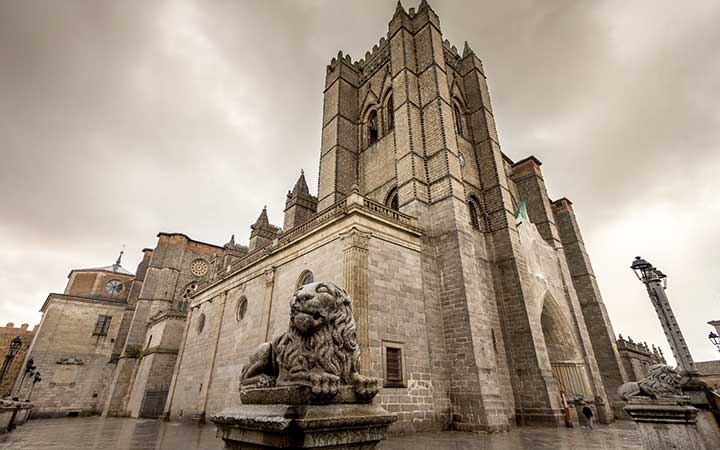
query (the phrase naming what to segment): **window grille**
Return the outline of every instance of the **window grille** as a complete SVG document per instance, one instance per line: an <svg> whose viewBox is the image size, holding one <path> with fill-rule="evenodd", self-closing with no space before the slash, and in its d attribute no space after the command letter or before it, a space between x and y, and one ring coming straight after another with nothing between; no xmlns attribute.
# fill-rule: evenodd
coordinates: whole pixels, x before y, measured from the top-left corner
<svg viewBox="0 0 720 450"><path fill-rule="evenodd" d="M391 386L396 385L394 386L402 385L403 381L402 360L402 353L400 348L386 347L386 385Z"/></svg>
<svg viewBox="0 0 720 450"><path fill-rule="evenodd" d="M106 336L108 332L112 316L99 315L97 320L93 334L94 335L102 336Z"/></svg>

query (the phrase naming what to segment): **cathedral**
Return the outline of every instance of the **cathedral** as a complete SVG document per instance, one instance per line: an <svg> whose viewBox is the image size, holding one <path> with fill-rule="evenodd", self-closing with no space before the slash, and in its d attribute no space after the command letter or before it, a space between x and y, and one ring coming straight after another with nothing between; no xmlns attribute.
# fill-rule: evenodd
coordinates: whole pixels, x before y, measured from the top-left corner
<svg viewBox="0 0 720 450"><path fill-rule="evenodd" d="M271 224L264 209L250 229L247 246L232 238L224 246L196 241L181 233L159 233L154 248L147 248L134 274L122 268L120 258L111 266L71 271L65 292L47 296L29 354L43 376L32 392L36 415L55 416L94 414L201 421L226 407L240 403L239 373L257 347L287 329L290 300L300 285L314 281L331 281L345 288L352 298L358 329L361 373L380 379L381 391L376 401L399 416L395 431L446 429L493 432L527 424L564 425L566 403L582 395L602 420L611 421L621 407L616 388L628 379L570 199L549 199L539 159L532 156L513 162L500 148L484 65L466 42L462 51L443 38L439 17L424 0L415 8L396 7L385 35L358 61L341 52L326 65L317 193L311 193L303 173L286 196L283 226ZM15 383L19 393L32 387Z"/></svg>

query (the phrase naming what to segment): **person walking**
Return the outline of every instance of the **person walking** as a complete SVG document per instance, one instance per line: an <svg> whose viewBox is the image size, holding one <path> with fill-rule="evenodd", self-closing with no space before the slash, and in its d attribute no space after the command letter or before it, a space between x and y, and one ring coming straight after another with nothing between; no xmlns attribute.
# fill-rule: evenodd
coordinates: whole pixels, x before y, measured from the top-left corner
<svg viewBox="0 0 720 450"><path fill-rule="evenodd" d="M582 414L585 416L586 420L586 425L589 429L593 429L593 413L591 409L587 404L583 406L582 410Z"/></svg>

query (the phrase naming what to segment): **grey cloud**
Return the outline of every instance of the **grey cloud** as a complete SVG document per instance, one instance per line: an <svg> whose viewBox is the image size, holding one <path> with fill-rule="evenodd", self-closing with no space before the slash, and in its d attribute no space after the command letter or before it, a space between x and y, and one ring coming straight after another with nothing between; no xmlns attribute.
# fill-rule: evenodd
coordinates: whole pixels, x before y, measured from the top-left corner
<svg viewBox="0 0 720 450"><path fill-rule="evenodd" d="M38 310L48 292L62 290L69 269L111 263L123 242L128 245L124 266L134 269L142 247L153 246L157 231L180 231L200 240L224 244L233 232L242 241L264 203L274 223L281 223L284 195L304 167L312 190L316 185L325 66L340 48L358 58L383 36L395 6L391 1L105 1L68 1L62 2L0 1L0 321L38 322ZM706 338L705 320L720 318L717 289L710 286L718 269L718 241L708 232L720 219L715 177L720 167L720 54L720 6L715 1L696 1L690 6L675 2L565 1L468 2L436 0L430 3L440 15L445 36L460 48L466 39L485 63L503 150L515 160L534 153L542 162L551 197L566 196L573 200L616 331L667 347L644 292L626 266L638 251L671 273L671 298L698 360L716 355ZM641 219L651 225L652 231L642 230Z"/></svg>

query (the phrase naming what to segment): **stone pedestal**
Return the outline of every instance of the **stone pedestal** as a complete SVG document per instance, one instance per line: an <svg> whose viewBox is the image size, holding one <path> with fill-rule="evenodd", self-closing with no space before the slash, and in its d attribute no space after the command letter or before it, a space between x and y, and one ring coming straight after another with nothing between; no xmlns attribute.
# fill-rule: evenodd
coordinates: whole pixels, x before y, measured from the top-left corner
<svg viewBox="0 0 720 450"><path fill-rule="evenodd" d="M218 436L224 440L226 449L231 450L310 449L347 449L368 450L375 449L378 443L384 439L388 426L396 420L395 415L388 412L378 405L367 404L295 405L274 404L276 405L242 405L225 409L211 419L218 429Z"/></svg>
<svg viewBox="0 0 720 450"><path fill-rule="evenodd" d="M385 410L379 404L367 403L357 403L350 390L342 388L331 404L323 404L312 397L308 389L300 387L256 389L243 393L243 402L251 401L265 404L245 404L225 409L210 419L218 427L218 436L224 440L226 450L310 449L345 449L372 450L384 439L388 427L396 420L396 415Z"/></svg>
<svg viewBox="0 0 720 450"><path fill-rule="evenodd" d="M670 399L652 399L645 397L630 398L625 410L637 424L641 435L641 441L645 450L709 450L699 435L696 424L699 410L687 404L689 398Z"/></svg>

